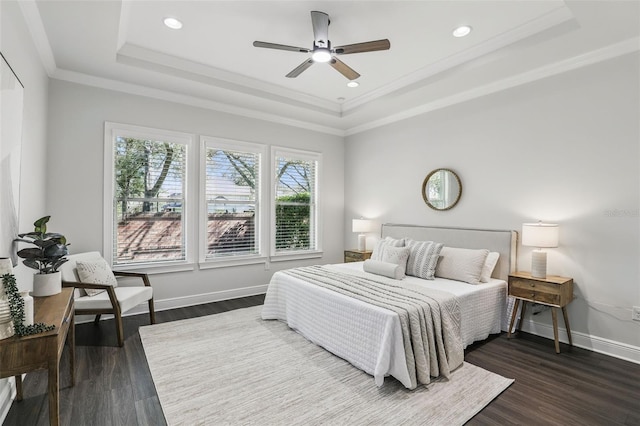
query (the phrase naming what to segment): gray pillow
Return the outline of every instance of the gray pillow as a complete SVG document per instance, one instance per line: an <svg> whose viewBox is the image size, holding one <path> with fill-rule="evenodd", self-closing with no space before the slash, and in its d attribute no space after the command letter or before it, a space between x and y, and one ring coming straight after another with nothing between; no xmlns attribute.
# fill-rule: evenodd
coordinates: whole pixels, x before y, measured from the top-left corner
<svg viewBox="0 0 640 426"><path fill-rule="evenodd" d="M405 245L409 248L410 252L407 264L406 274L420 278L433 280L440 252L442 250L443 244L430 241L418 241L407 239Z"/></svg>

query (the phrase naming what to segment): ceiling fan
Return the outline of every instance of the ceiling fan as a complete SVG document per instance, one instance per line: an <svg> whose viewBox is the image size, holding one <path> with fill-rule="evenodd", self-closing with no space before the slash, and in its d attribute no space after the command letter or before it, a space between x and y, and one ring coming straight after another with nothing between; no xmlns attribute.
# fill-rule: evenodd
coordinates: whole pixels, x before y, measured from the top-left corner
<svg viewBox="0 0 640 426"><path fill-rule="evenodd" d="M328 38L328 29L330 22L328 14L317 11L311 11L311 15L314 37L314 41L312 49L258 41L253 41L253 46L258 47L306 53L311 53L311 57L287 74L286 77L290 78L294 78L298 76L315 62L328 63L348 79L353 81L361 75L351 68L334 55L340 55L383 50L388 50L390 47L389 39L385 39L340 46L332 48L331 43Z"/></svg>

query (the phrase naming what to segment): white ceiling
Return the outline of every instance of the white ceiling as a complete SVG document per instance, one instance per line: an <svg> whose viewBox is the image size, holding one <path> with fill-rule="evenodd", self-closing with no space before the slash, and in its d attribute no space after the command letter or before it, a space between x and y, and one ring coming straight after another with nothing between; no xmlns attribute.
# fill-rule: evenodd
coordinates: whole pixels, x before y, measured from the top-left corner
<svg viewBox="0 0 640 426"><path fill-rule="evenodd" d="M640 1L617 1L505 0L493 1L218 1L86 0L82 1L24 0L20 3L51 77L162 98L338 134L348 134L599 61L640 50ZM348 80L327 64L315 64L294 80L284 76L307 58L309 54L252 47L254 40L311 48L313 40L310 13L314 9L330 14L329 38L334 46L388 38L392 48L387 51L343 55L339 58L361 74L358 88L347 88ZM161 23L164 17L177 17L185 24L182 30L170 30ZM461 24L473 26L472 34L464 38L454 38L450 32Z"/></svg>

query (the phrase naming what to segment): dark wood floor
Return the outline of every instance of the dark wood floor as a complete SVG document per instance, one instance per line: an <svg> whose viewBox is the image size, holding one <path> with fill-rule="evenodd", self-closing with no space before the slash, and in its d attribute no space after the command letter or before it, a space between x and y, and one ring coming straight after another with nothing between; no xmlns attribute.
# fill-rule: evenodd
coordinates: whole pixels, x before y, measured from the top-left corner
<svg viewBox="0 0 640 426"><path fill-rule="evenodd" d="M503 333L468 348L465 355L466 361L515 380L513 384L470 421L468 425L640 425L640 365L627 362L577 348L561 347L562 354L554 354L553 341L526 334L507 340ZM69 387L68 352L66 348L62 359L60 412L62 425L164 425L165 423L137 330L139 326L148 324L148 315L125 317L125 344L123 348L117 347L113 321L103 321L96 327L93 323L76 325L77 358L76 363L76 386ZM13 403L4 424L8 426L48 425L47 381L46 372L29 373L24 383L24 401ZM166 311L156 313L158 323L218 313L234 309L262 304L263 295Z"/></svg>

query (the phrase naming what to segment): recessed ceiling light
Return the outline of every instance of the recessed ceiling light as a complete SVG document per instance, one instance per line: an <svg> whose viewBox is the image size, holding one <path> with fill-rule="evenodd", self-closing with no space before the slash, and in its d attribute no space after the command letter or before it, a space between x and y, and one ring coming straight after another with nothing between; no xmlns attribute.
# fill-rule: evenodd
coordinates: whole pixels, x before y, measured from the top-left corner
<svg viewBox="0 0 640 426"><path fill-rule="evenodd" d="M472 28L473 27L467 26L460 26L453 30L453 36L456 37L462 37L466 36L471 32Z"/></svg>
<svg viewBox="0 0 640 426"><path fill-rule="evenodd" d="M358 85L360 84L356 81L349 81L347 84L348 87L353 88L360 86Z"/></svg>
<svg viewBox="0 0 640 426"><path fill-rule="evenodd" d="M163 21L165 25L169 28L174 29L181 29L183 25L182 22L175 18L169 17L163 19Z"/></svg>

